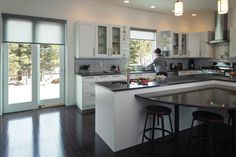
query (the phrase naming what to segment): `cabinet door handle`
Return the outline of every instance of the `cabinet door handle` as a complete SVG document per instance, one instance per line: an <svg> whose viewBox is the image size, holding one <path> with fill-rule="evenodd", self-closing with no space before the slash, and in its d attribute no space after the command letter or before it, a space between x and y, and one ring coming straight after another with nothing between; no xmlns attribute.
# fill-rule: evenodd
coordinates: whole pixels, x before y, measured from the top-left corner
<svg viewBox="0 0 236 157"><path fill-rule="evenodd" d="M93 47L93 56L95 56L95 47Z"/></svg>

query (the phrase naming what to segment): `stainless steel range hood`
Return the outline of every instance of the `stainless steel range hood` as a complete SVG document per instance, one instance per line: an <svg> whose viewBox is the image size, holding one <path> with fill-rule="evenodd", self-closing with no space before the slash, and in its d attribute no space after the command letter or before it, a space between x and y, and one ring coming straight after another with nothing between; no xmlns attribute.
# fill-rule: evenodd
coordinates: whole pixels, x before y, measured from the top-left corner
<svg viewBox="0 0 236 157"><path fill-rule="evenodd" d="M228 38L228 14L218 14L216 11L215 16L215 25L214 40L210 41L209 40L209 44L219 45L220 44L227 44L229 43Z"/></svg>

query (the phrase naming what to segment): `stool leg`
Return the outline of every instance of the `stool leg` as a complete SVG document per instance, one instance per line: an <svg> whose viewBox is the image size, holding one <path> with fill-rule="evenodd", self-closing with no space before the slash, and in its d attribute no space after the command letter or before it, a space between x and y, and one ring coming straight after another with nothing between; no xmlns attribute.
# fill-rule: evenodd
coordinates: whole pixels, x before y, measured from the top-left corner
<svg viewBox="0 0 236 157"><path fill-rule="evenodd" d="M148 117L148 115L150 114L146 113L145 123L144 128L142 139L142 143L143 145L145 135L145 131L147 123Z"/></svg>
<svg viewBox="0 0 236 157"><path fill-rule="evenodd" d="M188 157L188 152L191 140L193 132L194 119L193 118L191 125L190 135L189 138L185 152L185 157Z"/></svg>
<svg viewBox="0 0 236 157"><path fill-rule="evenodd" d="M171 117L172 116L168 115L170 124L170 126L172 134L173 135L174 131L173 133L173 129Z"/></svg>
<svg viewBox="0 0 236 157"><path fill-rule="evenodd" d="M155 137L155 128L154 130L155 126L155 120L156 116L157 115L153 114L153 120L152 133L152 143L154 141Z"/></svg>
<svg viewBox="0 0 236 157"><path fill-rule="evenodd" d="M232 116L229 116L227 124L230 126L230 124L232 120Z"/></svg>
<svg viewBox="0 0 236 157"><path fill-rule="evenodd" d="M163 116L159 116L161 117L161 124L162 130L161 128L162 132L162 137L166 136L165 135L164 123L164 119Z"/></svg>

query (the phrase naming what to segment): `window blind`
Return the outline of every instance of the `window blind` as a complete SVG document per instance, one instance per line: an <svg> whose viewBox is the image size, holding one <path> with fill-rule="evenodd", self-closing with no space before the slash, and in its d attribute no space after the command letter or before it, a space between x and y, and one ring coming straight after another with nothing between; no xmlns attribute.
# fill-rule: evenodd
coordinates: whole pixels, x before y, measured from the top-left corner
<svg viewBox="0 0 236 157"><path fill-rule="evenodd" d="M151 40L155 41L156 39L156 31L145 30L139 29L141 30L135 29L131 29L130 32L130 38L133 39L147 40Z"/></svg>
<svg viewBox="0 0 236 157"><path fill-rule="evenodd" d="M3 42L6 43L18 42L31 43L53 44L57 44L64 45L65 43L65 27L66 21L64 20L51 19L47 18L35 17L18 15L10 14L4 14L3 12L2 16L3 20Z"/></svg>

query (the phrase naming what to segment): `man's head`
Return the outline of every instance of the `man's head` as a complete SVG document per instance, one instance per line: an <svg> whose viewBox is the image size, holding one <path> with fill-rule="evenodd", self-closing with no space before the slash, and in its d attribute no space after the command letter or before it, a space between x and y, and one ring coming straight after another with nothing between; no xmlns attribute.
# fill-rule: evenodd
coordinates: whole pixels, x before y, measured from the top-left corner
<svg viewBox="0 0 236 157"><path fill-rule="evenodd" d="M160 55L161 54L161 50L158 48L157 47L154 51L154 52L156 55Z"/></svg>

